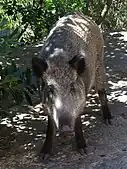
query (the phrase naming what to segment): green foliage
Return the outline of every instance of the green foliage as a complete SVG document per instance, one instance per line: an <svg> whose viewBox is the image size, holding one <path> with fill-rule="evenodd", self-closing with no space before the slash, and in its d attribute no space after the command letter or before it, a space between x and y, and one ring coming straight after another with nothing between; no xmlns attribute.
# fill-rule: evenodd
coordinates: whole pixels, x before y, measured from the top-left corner
<svg viewBox="0 0 127 169"><path fill-rule="evenodd" d="M106 3L106 0L101 0L103 1L98 0L94 1L84 0L43 0L36 1L34 0L28 1L30 0L1 0L0 2L1 6L0 11L0 22L2 23L6 20L7 24L6 25L6 32L8 29L9 35L10 33L9 39L13 37L13 41L15 42L14 38L15 39L26 43L32 43L43 39L49 32L54 23L58 20L58 18L63 16L64 15L69 12L72 12L80 10L81 11L85 14L86 12L86 6L88 3L87 10L87 14L89 15L95 20L100 17L100 15ZM103 24L111 28L119 28L126 27L127 19L127 11L126 13L127 0L123 1L119 0L117 1L113 0L113 2L110 10Z"/></svg>
<svg viewBox="0 0 127 169"><path fill-rule="evenodd" d="M85 4L85 0L84 1L74 0L69 1L67 0L59 0L61 1L53 0L46 0L42 1L42 0L37 1L33 0L29 1L30 0L21 0L23 1L17 0L4 0L0 3L2 4L2 9L4 12L3 16L5 17L5 15L6 15L11 24L11 35L9 36L17 35L17 39L28 43L34 42L40 40L42 40L44 36L46 36L54 23L58 20L58 18L62 16L68 12L76 11L80 9L84 11Z"/></svg>
<svg viewBox="0 0 127 169"><path fill-rule="evenodd" d="M106 19L106 21L110 27L112 27L116 29L118 29L127 28L127 0L124 1L120 0L116 0L118 1L113 1L111 8L108 15Z"/></svg>
<svg viewBox="0 0 127 169"><path fill-rule="evenodd" d="M4 113L6 112L5 110L9 110L7 109L13 106L19 105L23 102L25 98L26 100L30 106L33 106L32 96L38 92L39 90L40 100L44 106L52 106L52 103L54 94L53 90L54 91L52 86L47 84L42 78L41 81L38 85L37 85L35 76L33 74L31 70L27 68L26 69L18 67L12 60L10 64L2 65L0 65L0 107L2 111L1 111L2 113L4 109ZM2 116L5 115L0 113L0 116Z"/></svg>
<svg viewBox="0 0 127 169"><path fill-rule="evenodd" d="M124 1L120 0L113 0L112 3L112 4L108 13L103 23L103 27L107 27L109 29L119 29L126 28L127 26L127 0ZM106 2L106 0L101 0L103 1L97 0L96 1L90 0L89 2L88 15L89 15L95 20L99 17L103 9Z"/></svg>
<svg viewBox="0 0 127 169"><path fill-rule="evenodd" d="M20 68L16 66L16 64L12 61L11 60L11 64L8 65L8 64L4 66L0 65L0 104L2 108L6 107L6 108L10 107L14 105L20 105L24 99L25 97L26 99L31 106L32 104L32 102L30 94L34 94L34 92L38 91L36 90L36 86L33 84L32 79L32 74L31 70L27 68L27 69Z"/></svg>
<svg viewBox="0 0 127 169"><path fill-rule="evenodd" d="M0 22L3 23L6 19L7 25L6 23L6 28L9 32L10 36L9 35L9 39L13 37L13 41L16 42L16 40L22 42L28 43L32 43L43 39L49 32L54 23L58 20L59 17L61 17L69 12L72 12L80 10L81 11L85 14L87 10L87 14L89 15L95 20L100 17L100 15L106 3L106 0L101 0L103 1L97 0L96 1L90 0L41 0L37 1L33 0L29 1L30 0L0 0L1 7L0 8ZM127 0L123 1L119 0L117 1L113 0L113 2L108 15L102 25L106 25L107 27L114 28L119 28L126 27L127 19L127 11L126 13ZM87 6L88 10L86 7Z"/></svg>

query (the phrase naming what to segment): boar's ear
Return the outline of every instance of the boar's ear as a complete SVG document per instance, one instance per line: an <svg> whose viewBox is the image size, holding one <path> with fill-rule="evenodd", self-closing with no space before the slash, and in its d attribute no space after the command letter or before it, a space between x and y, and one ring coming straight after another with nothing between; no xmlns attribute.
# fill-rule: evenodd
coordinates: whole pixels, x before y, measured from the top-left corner
<svg viewBox="0 0 127 169"><path fill-rule="evenodd" d="M41 59L36 57L33 57L32 60L32 68L36 76L40 78L46 70L48 67L47 63Z"/></svg>
<svg viewBox="0 0 127 169"><path fill-rule="evenodd" d="M84 72L86 67L85 60L83 57L75 56L68 62L71 67L75 69L78 74L79 75L80 75Z"/></svg>

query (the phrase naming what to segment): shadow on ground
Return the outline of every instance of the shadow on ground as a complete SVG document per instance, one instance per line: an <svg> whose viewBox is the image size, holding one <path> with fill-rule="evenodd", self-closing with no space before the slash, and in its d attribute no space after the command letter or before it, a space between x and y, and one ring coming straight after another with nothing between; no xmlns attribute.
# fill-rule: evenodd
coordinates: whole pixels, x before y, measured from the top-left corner
<svg viewBox="0 0 127 169"><path fill-rule="evenodd" d="M102 115L97 95L92 91L88 98L89 98L86 110L84 110L85 113L82 117L82 121L83 125L84 135L88 145L87 151L88 151L87 155L82 156L77 153L75 149L75 142L73 138L71 143L63 144L57 136L54 156L50 158L47 162L39 161L36 155L42 147L45 136L47 120L45 116L43 116L43 112L38 114L25 107L20 109L15 109L16 113L16 116L9 119L2 119L0 127L0 165L2 169L6 168L21 169L31 169L35 168L39 169L46 168L61 169L65 168L70 169L103 169L127 169L127 157L126 153L127 149L127 74L126 76L127 68L127 32L123 31L121 32L115 32L105 33L105 57L106 69L108 80L109 89L107 90L109 101L109 105L113 115L114 115L113 124L112 126L105 126L102 122ZM22 65L30 65L30 60L33 55L38 55L41 47L39 46L35 46L33 47L29 47L17 49L17 51L13 51L13 56L19 57L18 63ZM37 106L36 111L40 110Z"/></svg>

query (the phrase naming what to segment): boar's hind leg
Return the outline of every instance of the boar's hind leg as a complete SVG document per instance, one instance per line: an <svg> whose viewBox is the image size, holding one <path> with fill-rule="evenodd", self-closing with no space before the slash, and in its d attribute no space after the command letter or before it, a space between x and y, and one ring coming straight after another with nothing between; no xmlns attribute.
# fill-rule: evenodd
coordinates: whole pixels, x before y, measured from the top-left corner
<svg viewBox="0 0 127 169"><path fill-rule="evenodd" d="M50 116L48 116L48 124L47 128L46 139L40 153L42 154L44 160L45 159L49 156L50 153L51 155L53 144L54 139L55 137L55 132L56 134L55 130L56 132L55 128L55 124L53 118Z"/></svg>
<svg viewBox="0 0 127 169"><path fill-rule="evenodd" d="M103 114L104 123L106 124L110 123L108 124L111 124L111 121L112 117L111 112L108 106L108 100L106 95L105 86L105 71L103 63L101 61L97 63L99 64L98 65L96 71L96 77L95 81L96 85L96 90L98 93L101 105L101 107ZM99 61L99 59L97 60Z"/></svg>
<svg viewBox="0 0 127 169"><path fill-rule="evenodd" d="M103 114L104 123L107 124L107 123L111 124L111 121L112 117L111 112L108 106L108 103L105 89L104 88L100 90L99 89L98 93L101 104L101 106Z"/></svg>
<svg viewBox="0 0 127 169"><path fill-rule="evenodd" d="M87 146L85 140L83 136L82 125L81 120L81 116L78 116L75 121L75 136L78 150L82 153L83 150L86 154L86 148Z"/></svg>

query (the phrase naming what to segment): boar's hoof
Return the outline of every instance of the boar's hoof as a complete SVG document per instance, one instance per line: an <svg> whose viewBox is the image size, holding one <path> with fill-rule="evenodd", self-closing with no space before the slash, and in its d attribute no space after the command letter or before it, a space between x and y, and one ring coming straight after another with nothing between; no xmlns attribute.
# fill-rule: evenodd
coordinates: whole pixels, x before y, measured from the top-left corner
<svg viewBox="0 0 127 169"><path fill-rule="evenodd" d="M44 160L44 161L48 159L50 156L50 154L46 153L42 153L42 152L38 154L38 158L40 161Z"/></svg>
<svg viewBox="0 0 127 169"><path fill-rule="evenodd" d="M104 119L104 124L106 125L110 124L108 125L112 125L112 122L113 116L111 116L109 117Z"/></svg>
<svg viewBox="0 0 127 169"><path fill-rule="evenodd" d="M42 160L47 160L50 156L52 154L48 153L45 153L47 152L43 153L42 152L40 153L39 154L39 159Z"/></svg>
<svg viewBox="0 0 127 169"><path fill-rule="evenodd" d="M106 125L110 124L108 125L112 125L111 119L104 119L104 124Z"/></svg>
<svg viewBox="0 0 127 169"><path fill-rule="evenodd" d="M84 149L79 149L79 153L82 155L84 155L84 153L87 154L86 148Z"/></svg>
<svg viewBox="0 0 127 169"><path fill-rule="evenodd" d="M51 154L52 150L50 147L44 146L43 147L40 153L39 154L40 158L44 160L47 160Z"/></svg>
<svg viewBox="0 0 127 169"><path fill-rule="evenodd" d="M78 150L81 155L85 154L83 153L87 154L87 149L86 151L87 146L84 139L81 141L82 140L78 140L77 145Z"/></svg>
<svg viewBox="0 0 127 169"><path fill-rule="evenodd" d="M42 155L42 159L45 160L47 160L50 156L51 155L47 153L43 153Z"/></svg>

